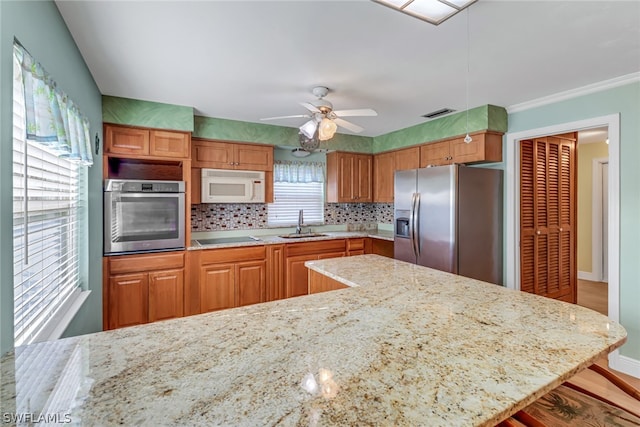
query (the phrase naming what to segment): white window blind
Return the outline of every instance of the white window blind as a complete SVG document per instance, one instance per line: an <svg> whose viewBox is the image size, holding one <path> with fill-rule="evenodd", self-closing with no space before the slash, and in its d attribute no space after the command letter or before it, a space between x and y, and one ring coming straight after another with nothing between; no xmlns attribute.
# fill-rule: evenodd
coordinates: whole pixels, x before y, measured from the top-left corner
<svg viewBox="0 0 640 427"><path fill-rule="evenodd" d="M297 224L298 220L298 213L300 209L304 209L304 223L307 225L316 225L324 223L324 182L298 182L294 183L286 182L274 182L274 203L268 205L268 222L269 226L292 226Z"/></svg>
<svg viewBox="0 0 640 427"><path fill-rule="evenodd" d="M70 295L79 285L79 243L78 234L80 174L77 165L53 154L37 142L26 141L24 94L19 76L20 70L14 60L13 109L13 203L14 337L16 346L32 342L54 317Z"/></svg>

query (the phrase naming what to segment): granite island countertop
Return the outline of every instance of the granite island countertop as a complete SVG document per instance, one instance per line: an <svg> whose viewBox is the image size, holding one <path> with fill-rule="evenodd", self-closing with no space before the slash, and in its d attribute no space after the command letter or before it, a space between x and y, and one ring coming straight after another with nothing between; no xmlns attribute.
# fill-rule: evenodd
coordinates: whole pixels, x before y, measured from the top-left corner
<svg viewBox="0 0 640 427"><path fill-rule="evenodd" d="M406 425L453 426L492 425L523 407L625 341L626 330L604 316L588 309L374 255L359 256L308 262L309 268L354 287L345 289L21 347L1 359L1 404L4 412L58 412L81 425L306 425Z"/></svg>

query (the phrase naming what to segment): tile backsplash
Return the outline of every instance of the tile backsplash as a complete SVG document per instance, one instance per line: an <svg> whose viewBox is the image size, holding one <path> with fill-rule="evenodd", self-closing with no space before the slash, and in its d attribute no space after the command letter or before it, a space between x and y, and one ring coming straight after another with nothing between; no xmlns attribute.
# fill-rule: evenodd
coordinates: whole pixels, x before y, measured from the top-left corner
<svg viewBox="0 0 640 427"><path fill-rule="evenodd" d="M268 204L200 204L192 206L191 217L192 231L212 231L268 228L267 218ZM369 228L374 227L378 223L392 224L393 220L393 204L383 203L330 203L325 205L325 225L336 225L345 224L350 228L356 229L362 227Z"/></svg>

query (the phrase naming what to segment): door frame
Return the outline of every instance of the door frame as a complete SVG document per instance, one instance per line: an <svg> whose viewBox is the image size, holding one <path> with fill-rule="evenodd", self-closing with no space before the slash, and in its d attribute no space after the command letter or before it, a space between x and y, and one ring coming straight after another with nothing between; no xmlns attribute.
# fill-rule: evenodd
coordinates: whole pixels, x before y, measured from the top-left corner
<svg viewBox="0 0 640 427"><path fill-rule="evenodd" d="M603 224L602 175L602 168L604 163L609 164L609 157L603 157L592 159L592 270L591 274L588 280L603 281L603 267L602 263L603 257L603 244L602 240Z"/></svg>
<svg viewBox="0 0 640 427"><path fill-rule="evenodd" d="M528 139L607 126L609 138L609 169L617 172L609 174L609 221L608 228L609 240L608 244L609 260L608 317L619 323L619 276L620 180L619 171L620 160L619 156L620 148L620 113L615 114L509 133L505 134L506 148L506 168L505 175L506 190L505 194L506 204L505 217L506 221L505 234L506 261L505 284L507 288L520 290L520 251L519 218L520 192L519 172L520 140ZM609 355L609 361L613 369L619 369L621 363L618 349Z"/></svg>

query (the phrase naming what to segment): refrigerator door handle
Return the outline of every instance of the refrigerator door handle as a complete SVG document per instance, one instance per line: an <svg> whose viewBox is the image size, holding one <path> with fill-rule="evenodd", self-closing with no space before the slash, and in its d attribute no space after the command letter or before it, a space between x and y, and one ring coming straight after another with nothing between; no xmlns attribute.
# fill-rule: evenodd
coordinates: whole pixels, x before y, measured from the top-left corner
<svg viewBox="0 0 640 427"><path fill-rule="evenodd" d="M415 214L415 203L417 194L412 192L411 201L411 207L409 221L409 235L412 249L415 257L417 256L415 245L415 232L414 228Z"/></svg>
<svg viewBox="0 0 640 427"><path fill-rule="evenodd" d="M419 237L419 226L420 193L415 193L414 204L412 209L413 219L413 236L412 236L414 248L414 252L418 258L420 254Z"/></svg>

